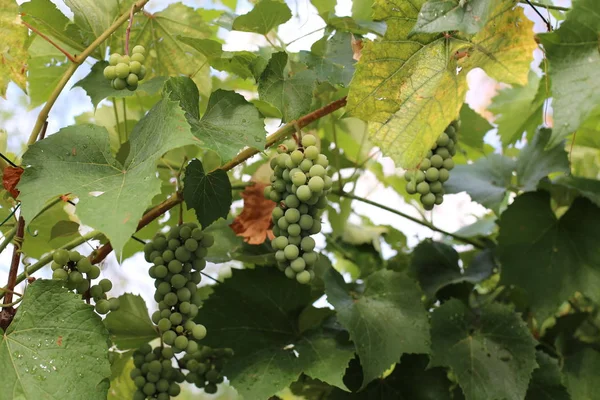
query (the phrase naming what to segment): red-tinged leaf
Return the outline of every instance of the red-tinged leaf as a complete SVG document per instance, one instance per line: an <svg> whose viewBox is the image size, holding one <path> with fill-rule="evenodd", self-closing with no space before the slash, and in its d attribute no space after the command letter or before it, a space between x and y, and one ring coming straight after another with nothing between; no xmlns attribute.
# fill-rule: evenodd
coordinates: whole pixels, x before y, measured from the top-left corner
<svg viewBox="0 0 600 400"><path fill-rule="evenodd" d="M237 235L243 237L248 244L258 245L262 244L267 238L272 239L274 238L271 228L271 214L276 205L273 201L266 199L263 194L266 184L257 182L254 185L246 187L241 195L244 200L244 207L242 212L238 215L230 226Z"/></svg>
<svg viewBox="0 0 600 400"><path fill-rule="evenodd" d="M16 188L16 187L20 180L22 174L24 170L20 167L7 166L4 170L3 175L3 185L6 190L16 199L20 192Z"/></svg>

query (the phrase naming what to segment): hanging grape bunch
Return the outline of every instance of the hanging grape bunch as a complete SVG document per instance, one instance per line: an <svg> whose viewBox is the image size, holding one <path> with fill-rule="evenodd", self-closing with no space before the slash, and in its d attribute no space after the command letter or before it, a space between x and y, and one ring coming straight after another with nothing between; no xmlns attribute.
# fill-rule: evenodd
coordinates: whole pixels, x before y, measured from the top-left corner
<svg viewBox="0 0 600 400"><path fill-rule="evenodd" d="M233 350L229 348L220 348L214 349L207 346L201 346L197 351L192 353L188 352L179 360L179 365L184 369L190 371L185 375L185 379L188 383L192 383L199 388L203 388L206 393L213 394L217 392L217 385L224 381L222 370L226 361L233 356Z"/></svg>
<svg viewBox="0 0 600 400"><path fill-rule="evenodd" d="M187 223L171 229L167 234L159 233L144 247L145 259L154 264L149 270L149 274L155 281L155 290L154 298L158 305L159 310L152 315L152 319L161 333L163 342L173 347L176 354L183 351L194 352L198 346L195 340L203 339L206 335L206 330L204 326L193 321L201 304L201 299L197 292L197 286L201 280L201 272L206 265L207 248L213 245L215 239L211 235L204 233L196 223Z"/></svg>
<svg viewBox="0 0 600 400"><path fill-rule="evenodd" d="M95 310L100 314L106 314L110 311L114 311L118 309L120 304L118 298L113 298L107 299L106 293L112 289L112 282L107 279L100 280L98 284L90 286L91 280L97 279L100 275L100 268L92 264L88 258L75 251L69 251L62 249L58 249L52 254L53 260L51 267L53 271L52 279L63 281L65 286L70 290L74 290L81 295L85 295L88 290L95 303Z"/></svg>
<svg viewBox="0 0 600 400"><path fill-rule="evenodd" d="M332 179L327 174L328 160L326 156L321 154L316 145L316 138L312 135L306 135L301 139L302 147L298 148L294 140L287 141L278 147L278 155L271 160L271 167L273 171L271 178L271 185L265 188L265 197L277 202L278 206L273 210L272 217L274 223L273 232L276 237L270 243L276 251L277 266L291 279L295 278L299 283L306 284L310 282L314 275L312 268L317 261L318 255L314 250L315 242L311 235L319 233L321 229L320 213L327 205L326 196L332 186Z"/></svg>
<svg viewBox="0 0 600 400"><path fill-rule="evenodd" d="M146 70L143 64L145 60L145 47L138 45L132 49L131 57L127 55L123 56L117 53L110 54L109 65L104 70L104 77L111 82L112 87L117 90L122 90L126 88L131 91L136 91L139 81L143 80L146 74Z"/></svg>
<svg viewBox="0 0 600 400"><path fill-rule="evenodd" d="M440 136L425 158L421 162L417 171L406 171L404 176L407 182L406 189L409 194L420 194L420 200L426 210L432 210L434 206L442 204L443 200L444 190L443 183L449 179L449 171L454 168L454 162L452 158L456 153L457 130L460 125L460 121L453 121Z"/></svg>
<svg viewBox="0 0 600 400"><path fill-rule="evenodd" d="M134 383L137 389L133 396L133 400L141 400L150 399L167 400L178 395L181 390L179 384L184 382L185 377L181 371L173 366L172 360L174 356L173 348L167 347L157 347L153 349L149 344L145 344L133 352L134 369L130 372L130 376Z"/></svg>

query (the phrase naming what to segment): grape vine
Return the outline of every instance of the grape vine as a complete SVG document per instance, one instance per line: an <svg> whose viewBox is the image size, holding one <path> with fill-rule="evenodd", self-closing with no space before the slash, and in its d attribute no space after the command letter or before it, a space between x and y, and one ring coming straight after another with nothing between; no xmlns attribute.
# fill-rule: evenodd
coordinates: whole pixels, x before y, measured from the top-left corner
<svg viewBox="0 0 600 400"><path fill-rule="evenodd" d="M116 90L120 90L127 89L134 92L138 86L138 82L144 79L146 74L146 69L143 64L145 60L145 48L139 44L132 49L132 55L121 55L117 53L113 53L109 58L109 64L103 71L104 77L111 82L111 86Z"/></svg>

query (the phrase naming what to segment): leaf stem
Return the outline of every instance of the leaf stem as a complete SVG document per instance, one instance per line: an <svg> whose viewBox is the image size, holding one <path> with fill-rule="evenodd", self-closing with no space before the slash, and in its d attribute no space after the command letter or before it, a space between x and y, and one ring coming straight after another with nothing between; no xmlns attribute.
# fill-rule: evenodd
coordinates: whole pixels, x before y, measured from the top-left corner
<svg viewBox="0 0 600 400"><path fill-rule="evenodd" d="M340 191L332 193L342 197L344 197L363 202L370 205L374 206L395 214L440 233L453 238L464 243L472 245L477 248L482 249L486 248L481 243L446 231L437 227L430 223L411 216L402 212L384 205L356 195Z"/></svg>
<svg viewBox="0 0 600 400"><path fill-rule="evenodd" d="M125 22L130 18L130 10L123 14L104 32L93 41L81 54L74 56L74 60L66 70L49 97L37 118L36 122L27 142L28 146L35 143L48 117L50 111L64 88L77 69L90 54ZM132 6L132 10L139 11L150 0L139 0Z"/></svg>
<svg viewBox="0 0 600 400"><path fill-rule="evenodd" d="M23 239L24 234L25 222L22 216L20 216L18 222L16 233L16 237L14 239L14 245L13 254L10 267L6 289L5 299L5 303L11 303L14 289L17 283L17 274L19 266L21 255L21 250Z"/></svg>
<svg viewBox="0 0 600 400"><path fill-rule="evenodd" d="M49 43L66 56L71 62L75 63L76 61L75 57L72 55L67 51L61 47L47 36L26 22L22 20L21 19L21 23L27 27L29 29L38 35Z"/></svg>
<svg viewBox="0 0 600 400"><path fill-rule="evenodd" d="M123 136L122 138L120 123L118 114L117 101L115 97L112 98L112 99L114 115L116 122L117 132L119 139L119 143L123 145Z"/></svg>
<svg viewBox="0 0 600 400"><path fill-rule="evenodd" d="M546 4L541 3L533 1L526 1L524 0L519 3L528 4L532 6L544 8L549 9L566 12L571 10L570 8Z"/></svg>

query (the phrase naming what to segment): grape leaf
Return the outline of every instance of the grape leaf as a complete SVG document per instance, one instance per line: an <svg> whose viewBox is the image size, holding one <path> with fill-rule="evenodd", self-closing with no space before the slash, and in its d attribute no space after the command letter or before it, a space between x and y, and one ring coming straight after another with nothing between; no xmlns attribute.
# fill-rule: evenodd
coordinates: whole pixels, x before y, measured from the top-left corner
<svg viewBox="0 0 600 400"><path fill-rule="evenodd" d="M274 237L272 230L272 212L277 204L264 196L264 190L267 184L262 182L255 182L251 185L246 187L242 193L241 196L244 201L244 206L241 213L236 217L231 225L232 230L239 236L244 238L247 243L257 245L264 243L268 239L272 240Z"/></svg>
<svg viewBox="0 0 600 400"><path fill-rule="evenodd" d="M217 153L223 162L231 160L242 149L247 146L263 150L266 142L266 134L263 119L256 107L245 100L243 96L234 92L219 89L211 94L204 114L200 119L199 110L199 95L197 87L191 79L184 77L170 78L165 85L165 92L169 92L170 99L179 101L186 114L187 119L192 129L192 133L201 141L201 147L212 150Z"/></svg>
<svg viewBox="0 0 600 400"><path fill-rule="evenodd" d="M79 399L106 400L109 379L111 373L108 358L108 335L99 316L93 312L93 307L84 303L80 296L67 291L60 282L38 279L27 287L23 300L14 319L0 340L0 361L3 377L0 381L0 392L9 399L37 400L42 399L64 399L66 393L70 397Z"/></svg>
<svg viewBox="0 0 600 400"><path fill-rule="evenodd" d="M352 35L348 33L337 32L329 39L327 35L313 44L310 51L299 51L299 57L300 61L304 62L310 69L314 70L319 81L347 86L352 78L354 71L354 62L352 46Z"/></svg>
<svg viewBox="0 0 600 400"><path fill-rule="evenodd" d="M335 16L335 9L337 0L311 0L311 4L316 8L319 15L326 21L328 20L330 14Z"/></svg>
<svg viewBox="0 0 600 400"><path fill-rule="evenodd" d="M205 302L196 320L206 326L208 334L202 343L214 347L232 347L235 353L234 357L225 367L224 373L244 398L255 399L266 399L296 380L299 374L303 372L312 377L343 388L342 378L347 364L354 355L353 345L335 337L342 332L338 327L327 325L304 332L299 331L298 319L302 310L311 303L310 287L288 279L280 272L273 268L258 268L253 270L236 270L224 284L215 286L214 291Z"/></svg>
<svg viewBox="0 0 600 400"><path fill-rule="evenodd" d="M401 4L381 0L377 0L374 17L388 21L388 27L383 40L365 44L350 87L347 109L351 114L369 122L370 139L400 166L406 168L415 168L430 149L439 135L458 114L466 92L465 74L473 68L480 67L496 79L512 83L525 83L533 51L536 46L531 34L532 23L525 18L521 9L506 11L507 4L499 6L486 26L468 42L447 38L443 35L421 34L408 38L408 33L413 27L424 0Z"/></svg>
<svg viewBox="0 0 600 400"><path fill-rule="evenodd" d="M430 366L447 366L451 368L467 400L512 399L520 399L524 398L533 371L536 366L535 355L535 341L522 320L510 307L497 303L489 304L477 312L470 311L460 300L453 299L448 301L434 311L432 317L432 356Z"/></svg>
<svg viewBox="0 0 600 400"><path fill-rule="evenodd" d="M36 35L33 38L29 47L28 74L27 79L30 102L30 107L35 107L44 103L49 97L51 93L57 85L69 65L68 58L42 38Z"/></svg>
<svg viewBox="0 0 600 400"><path fill-rule="evenodd" d="M340 323L349 330L350 337L354 342L363 368L364 378L362 385L363 389L371 381L379 376L406 353L428 353L430 344L428 316L420 300L421 292L416 283L405 275L397 272L382 270L373 273L365 279L366 285L364 292L360 294L349 290L340 274L333 269L329 269L324 276L328 301L335 307Z"/></svg>
<svg viewBox="0 0 600 400"><path fill-rule="evenodd" d="M135 127L130 137L130 153L123 164L116 160L110 152L108 133L104 128L92 125L80 125L68 127L29 147L23 158L23 165L28 165L18 186L21 191L22 211L26 220L30 220L44 207L46 200L69 192L79 198L76 213L83 223L105 233L118 255L129 238L135 231L139 220L154 196L160 192L161 181L155 177L156 163L161 156L171 149L198 142L191 134L183 113L176 103L163 98Z"/></svg>
<svg viewBox="0 0 600 400"><path fill-rule="evenodd" d="M221 218L226 218L232 203L232 190L228 175L225 171L218 169L212 172L206 173L200 160L194 159L188 165L185 170L183 196L188 208L194 209L196 216L202 227L207 227L213 222Z"/></svg>
<svg viewBox="0 0 600 400"><path fill-rule="evenodd" d="M597 377L597 373L600 369L600 352L588 348L576 354L566 358L564 366L565 383L572 400L590 400L596 398L600 387Z"/></svg>
<svg viewBox="0 0 600 400"><path fill-rule="evenodd" d="M159 93L163 87L167 77L157 77L150 79L146 79L140 83L136 91L122 90L116 90L111 87L111 82L104 77L103 72L105 67L109 65L107 61L99 61L93 65L91 71L87 76L76 83L73 87L80 87L86 91L92 102L95 109L101 101L107 98L123 98L142 95L145 93L151 95Z"/></svg>
<svg viewBox="0 0 600 400"><path fill-rule="evenodd" d="M15 82L24 92L26 88L26 79L28 60L27 48L26 44L28 40L28 31L26 27L21 24L18 18L18 4L13 0L0 0L0 37L2 37L2 47L0 53L0 96L5 97L7 85L11 81Z"/></svg>
<svg viewBox="0 0 600 400"><path fill-rule="evenodd" d="M357 19L370 20L373 10L372 11L374 0L352 0L352 16Z"/></svg>
<svg viewBox="0 0 600 400"><path fill-rule="evenodd" d="M233 73L244 79L254 77L261 74L258 71L260 65L267 62L265 59L255 54L248 51L229 52L223 51L221 43L210 39L202 39L183 37L178 37L178 40L192 47L207 57L210 66L220 71L224 71Z"/></svg>
<svg viewBox="0 0 600 400"><path fill-rule="evenodd" d="M434 298L437 291L448 285L464 282L476 283L485 279L491 275L494 263L489 262L483 263L481 262L475 263L476 267L466 268L463 273L459 265L459 256L452 246L439 242L435 242L431 240L426 240L418 244L412 255L411 264L411 269L418 279L419 283L423 290L430 298ZM485 251L478 254L474 260L483 261L476 258L479 256L490 258L489 252Z"/></svg>
<svg viewBox="0 0 600 400"><path fill-rule="evenodd" d="M516 285L526 290L528 300L538 320L542 320L554 313L562 302L567 300L578 291L589 296L596 301L600 300L597 288L600 283L600 270L599 266L600 254L595 239L600 221L600 210L586 199L580 198L576 199L568 211L558 220L551 208L549 193L539 191L519 196L502 215L498 240L498 256L502 266L501 280L503 284Z"/></svg>
<svg viewBox="0 0 600 400"><path fill-rule="evenodd" d="M525 131L530 139L535 132L538 126L542 124L544 100L548 97L546 86L546 80L542 81L535 72L531 71L529 77L527 85L503 89L492 99L492 104L487 108L497 116L495 122L498 126L498 132L505 147L521 139Z"/></svg>
<svg viewBox="0 0 600 400"><path fill-rule="evenodd" d="M571 176L560 176L552 181L552 184L574 191L578 195L587 198L599 207L600 207L600 181L594 179L590 179Z"/></svg>
<svg viewBox="0 0 600 400"><path fill-rule="evenodd" d="M49 0L33 0L22 4L20 8L22 19L30 25L50 38L63 49L70 48L80 54L86 48L89 43L84 43L84 37L78 26L74 24Z"/></svg>
<svg viewBox="0 0 600 400"><path fill-rule="evenodd" d="M129 356L120 360L123 364L123 367L119 375L115 377L113 376L110 383L110 387L108 391L108 396L106 400L128 400L133 399L134 393L138 390L130 376L131 371L135 368L130 353Z"/></svg>
<svg viewBox="0 0 600 400"><path fill-rule="evenodd" d="M562 375L557 360L538 350L536 354L536 361L539 367L534 370L525 399L526 400L570 400L571 398L566 389L562 384Z"/></svg>
<svg viewBox="0 0 600 400"><path fill-rule="evenodd" d="M281 111L283 117L282 122L288 122L297 118L309 112L312 102L313 92L316 82L316 74L310 70L306 70L294 73L290 77L290 73L286 71L288 56L284 51L273 54L266 68L260 77L258 87L259 99L270 103Z"/></svg>
<svg viewBox="0 0 600 400"><path fill-rule="evenodd" d="M472 109L466 102L461 109L459 118L461 123L460 129L458 131L458 141L459 145L466 145L476 149L483 149L484 143L483 141L485 134L493 128L489 122L479 114Z"/></svg>
<svg viewBox="0 0 600 400"><path fill-rule="evenodd" d="M286 4L276 0L260 0L251 11L234 19L232 29L238 31L253 32L265 35L273 29L289 20L292 16L291 11Z"/></svg>
<svg viewBox="0 0 600 400"><path fill-rule="evenodd" d="M500 205L506 195L506 191L511 185L514 172L517 177L517 187L525 191L536 190L539 180L554 172L569 172L569 165L567 153L561 146L546 151L545 148L551 135L550 129L540 129L533 138L532 142L522 149L516 161L504 156L493 154L477 160L472 164L466 165L459 165L451 172L449 180L444 184L448 193L458 193L466 190L473 200L491 209L498 214Z"/></svg>
<svg viewBox="0 0 600 400"><path fill-rule="evenodd" d="M118 310L110 312L105 318L104 323L110 335L111 340L120 350L135 349L159 337L158 333L148 314L148 310L145 302L141 296L126 293L118 297L120 305Z"/></svg>
<svg viewBox="0 0 600 400"><path fill-rule="evenodd" d="M549 74L552 84L554 119L554 128L552 136L548 144L549 147L558 145L560 141L576 130L592 113L600 101L600 54L598 50L598 36L600 32L600 18L597 12L597 2L593 0L577 0L567 15L567 19L561 24L559 29L551 33L539 35L549 62Z"/></svg>
<svg viewBox="0 0 600 400"><path fill-rule="evenodd" d="M463 3L458 0L430 0L423 5L419 13L417 22L412 31L414 33L431 33L453 31L460 31L465 34L474 34L480 31L486 24L492 12L497 6L500 0L473 0Z"/></svg>
<svg viewBox="0 0 600 400"><path fill-rule="evenodd" d="M478 159L474 163L467 165L458 165L451 171L450 178L444 185L447 193L459 193L465 191L469 194L472 200L475 201L499 214L499 208L506 194L506 190L510 185L512 177L512 173L516 167L515 161L509 158L496 154L491 155Z"/></svg>

